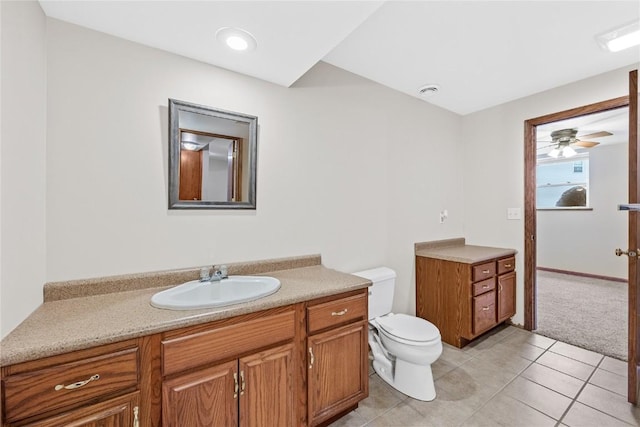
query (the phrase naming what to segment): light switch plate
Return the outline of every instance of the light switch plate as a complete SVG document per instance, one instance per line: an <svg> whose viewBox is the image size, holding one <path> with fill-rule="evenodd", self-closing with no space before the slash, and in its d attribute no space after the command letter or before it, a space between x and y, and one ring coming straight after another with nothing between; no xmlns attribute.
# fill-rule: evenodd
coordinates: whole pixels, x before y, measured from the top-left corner
<svg viewBox="0 0 640 427"><path fill-rule="evenodd" d="M510 220L520 220L521 218L521 208L508 208L507 211L507 219Z"/></svg>

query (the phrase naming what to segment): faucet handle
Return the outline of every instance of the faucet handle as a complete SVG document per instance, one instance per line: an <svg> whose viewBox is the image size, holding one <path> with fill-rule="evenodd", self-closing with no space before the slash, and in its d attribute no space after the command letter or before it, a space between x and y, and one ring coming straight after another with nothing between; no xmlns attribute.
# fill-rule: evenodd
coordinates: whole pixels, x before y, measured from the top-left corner
<svg viewBox="0 0 640 427"><path fill-rule="evenodd" d="M228 267L225 265L221 265L219 266L214 266L214 275L215 275L221 278L227 278L228 276Z"/></svg>
<svg viewBox="0 0 640 427"><path fill-rule="evenodd" d="M208 281L211 279L211 267L203 267L201 268L200 269L200 280L201 282Z"/></svg>

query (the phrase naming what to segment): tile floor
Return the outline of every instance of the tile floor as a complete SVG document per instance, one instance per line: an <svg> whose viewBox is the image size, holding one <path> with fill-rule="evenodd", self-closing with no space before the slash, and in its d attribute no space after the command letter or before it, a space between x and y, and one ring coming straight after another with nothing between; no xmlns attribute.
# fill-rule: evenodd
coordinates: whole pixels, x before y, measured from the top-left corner
<svg viewBox="0 0 640 427"><path fill-rule="evenodd" d="M450 426L530 426L608 427L634 425L640 427L640 410L626 402L626 363L621 361L551 339L511 326L506 326L480 338L461 350L444 343L443 354L433 366L437 398L431 402L423 402L410 398L390 387L370 368L369 397L361 402L358 408L332 424L331 427L365 426L369 427Z"/></svg>

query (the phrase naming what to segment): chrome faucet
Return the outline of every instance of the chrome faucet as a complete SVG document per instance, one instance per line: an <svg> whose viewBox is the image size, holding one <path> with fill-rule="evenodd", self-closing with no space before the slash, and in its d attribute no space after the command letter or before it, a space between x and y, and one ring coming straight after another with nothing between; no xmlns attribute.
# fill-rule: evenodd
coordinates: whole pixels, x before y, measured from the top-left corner
<svg viewBox="0 0 640 427"><path fill-rule="evenodd" d="M215 265L213 268L214 272L210 279L210 281L219 281L223 279L227 279L228 277L228 269L226 265L221 265L217 267Z"/></svg>
<svg viewBox="0 0 640 427"><path fill-rule="evenodd" d="M213 274L211 274L211 267L204 267L200 269L200 282L217 282L223 279L228 279L228 269L226 265L221 265L219 266L213 266Z"/></svg>

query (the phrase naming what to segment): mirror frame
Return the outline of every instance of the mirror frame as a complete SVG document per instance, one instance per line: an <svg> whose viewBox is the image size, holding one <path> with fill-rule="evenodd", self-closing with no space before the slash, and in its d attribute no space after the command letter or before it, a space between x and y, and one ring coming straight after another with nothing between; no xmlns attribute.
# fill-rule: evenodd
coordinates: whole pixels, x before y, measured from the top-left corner
<svg viewBox="0 0 640 427"><path fill-rule="evenodd" d="M257 141L258 117L250 115L218 109L192 103L177 100L169 98L169 139L168 200L168 209L242 209L247 210L256 209L257 156ZM244 166L249 172L248 201L217 201L199 200L195 201L179 199L180 157L180 137L179 114L182 111L246 123L249 125L249 137L245 148L248 153L249 164Z"/></svg>

